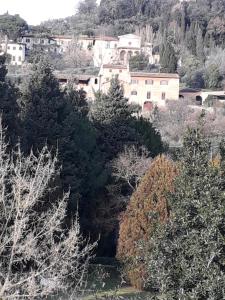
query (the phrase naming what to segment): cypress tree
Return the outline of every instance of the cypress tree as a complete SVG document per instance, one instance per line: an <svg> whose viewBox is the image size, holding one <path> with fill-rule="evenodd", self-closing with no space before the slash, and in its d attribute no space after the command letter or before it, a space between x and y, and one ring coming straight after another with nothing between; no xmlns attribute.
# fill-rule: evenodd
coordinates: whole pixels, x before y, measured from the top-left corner
<svg viewBox="0 0 225 300"><path fill-rule="evenodd" d="M165 39L162 46L160 50L160 59L161 71L167 73L175 73L177 69L177 59L175 51L171 43L166 39Z"/></svg>
<svg viewBox="0 0 225 300"><path fill-rule="evenodd" d="M201 127L194 129L190 129L184 139L184 145L180 162L180 172L175 184L174 192L169 196L169 204L171 212L170 219L166 225L159 227L155 234L154 238L150 237L148 243L149 248L148 253L145 258L148 272L148 279L146 287L157 291L153 299L187 299L212 299L217 300L225 298L224 283L225 278L224 274L225 248L224 232L225 234L224 214L225 200L222 185L221 175L218 168L213 166L210 162L209 157L210 144L202 132Z"/></svg>
<svg viewBox="0 0 225 300"><path fill-rule="evenodd" d="M2 115L2 123L5 128L7 128L7 140L9 140L11 146L15 145L17 143L18 139L18 135L20 134L19 125L19 116L18 118L19 111L19 107L17 102L18 96L18 91L10 81L6 79L7 71L5 63L6 61L6 56L4 55L0 55L0 112Z"/></svg>
<svg viewBox="0 0 225 300"><path fill-rule="evenodd" d="M197 57L202 64L203 64L205 60L204 45L203 34L202 36L202 31L199 27L196 40L196 53Z"/></svg>

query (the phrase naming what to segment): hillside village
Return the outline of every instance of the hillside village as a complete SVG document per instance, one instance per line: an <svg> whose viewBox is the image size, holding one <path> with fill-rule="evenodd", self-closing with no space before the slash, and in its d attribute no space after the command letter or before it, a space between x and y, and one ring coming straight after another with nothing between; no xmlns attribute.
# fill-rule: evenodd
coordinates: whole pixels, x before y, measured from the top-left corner
<svg viewBox="0 0 225 300"><path fill-rule="evenodd" d="M89 37L85 36L74 37L70 36L50 36L26 34L18 38L18 42L8 41L7 35L1 42L1 54L7 53L11 58L9 64L16 66L21 66L27 63L31 51L36 50L56 54L62 54L69 51L78 49L84 51L91 60L93 66L99 70L97 75L77 74L60 71L56 71L55 74L59 81L63 86L72 79L76 81L76 86L86 92L88 101L93 101L95 93L99 91L106 93L110 85L110 80L117 75L124 88L124 92L130 103L138 104L143 112L151 111L156 106L160 107L166 105L166 100L180 100L188 98L193 98L193 105L202 105L209 95L221 101L225 98L225 90L207 91L202 91L198 89L191 89L180 88L179 75L175 74L160 72L160 58L159 51L155 50L160 47L153 47L153 43L142 42L142 37L134 34L127 34L116 37L104 36ZM144 71L131 71L129 67L129 58L142 54L148 58L148 63L156 67L154 73ZM75 55L73 51L71 55Z"/></svg>

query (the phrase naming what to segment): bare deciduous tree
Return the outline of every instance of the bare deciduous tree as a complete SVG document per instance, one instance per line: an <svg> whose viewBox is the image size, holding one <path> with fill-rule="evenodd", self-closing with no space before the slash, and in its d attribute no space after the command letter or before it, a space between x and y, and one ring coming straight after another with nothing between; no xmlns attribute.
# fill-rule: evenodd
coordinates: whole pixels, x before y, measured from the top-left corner
<svg viewBox="0 0 225 300"><path fill-rule="evenodd" d="M149 168L152 159L149 157L149 153L145 147L138 148L134 145L129 147L125 147L124 152L121 153L114 161L112 165L113 171L113 175L119 179L121 179L128 183L133 192L137 187L137 186L141 179Z"/></svg>
<svg viewBox="0 0 225 300"><path fill-rule="evenodd" d="M4 131L0 125L0 300L17 299L41 299L47 296L71 290L75 293L79 291L84 281L88 263L95 244L89 244L81 237L78 216L75 220L73 226L66 231L62 227L65 217L65 213L68 197L68 193L53 203L45 203L45 194L50 182L54 177L56 170L56 158L52 158L51 154L45 147L40 153L38 157L31 153L28 157L24 157L19 150L12 154L7 153L7 143L5 142Z"/></svg>
<svg viewBox="0 0 225 300"><path fill-rule="evenodd" d="M63 61L64 61L66 66L76 68L80 68L90 66L93 59L92 60L92 55L91 50L85 49L87 50L82 49L82 48L77 39L73 39L71 43L68 47L67 51L64 53L63 57Z"/></svg>

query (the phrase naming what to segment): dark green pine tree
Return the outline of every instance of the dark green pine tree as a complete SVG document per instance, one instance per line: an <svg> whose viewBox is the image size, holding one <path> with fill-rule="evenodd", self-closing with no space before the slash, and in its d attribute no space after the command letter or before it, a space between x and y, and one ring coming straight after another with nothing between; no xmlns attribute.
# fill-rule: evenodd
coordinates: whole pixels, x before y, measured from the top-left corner
<svg viewBox="0 0 225 300"><path fill-rule="evenodd" d="M160 58L161 72L170 73L175 73L177 70L177 57L174 48L170 42L165 38L163 44L160 49Z"/></svg>
<svg viewBox="0 0 225 300"><path fill-rule="evenodd" d="M58 82L54 76L51 68L48 63L44 61L40 61L35 67L34 71L28 82L26 87L22 93L24 134L23 148L26 153L33 149L34 153L47 144L52 151L58 154L59 163L62 167L61 174L61 184L64 191L70 190L70 211L75 212L78 204L82 216L85 199L90 195L94 195L98 188L104 184L105 177L103 173L102 157L97 147L95 130L92 127L83 110L85 106L82 98L80 92L70 90L65 93L60 90Z"/></svg>
<svg viewBox="0 0 225 300"><path fill-rule="evenodd" d="M132 117L132 107L128 105L128 99L125 98L123 88L120 83L117 77L116 77L111 80L111 85L107 94L97 93L96 98L91 110L90 116L99 134L99 138L98 142L101 147L102 151L109 160L113 159L118 153L122 151L125 145L131 143L136 143L136 137L135 130L132 123L133 118Z"/></svg>
<svg viewBox="0 0 225 300"><path fill-rule="evenodd" d="M220 300L225 298L224 281L225 283L225 221L225 213L224 209L225 205L225 198L222 186L222 180L219 168L213 167L209 159L210 143L203 135L200 127L196 129L190 129L184 139L184 144L180 164L180 173L176 181L174 192L169 196L170 212L170 219L167 224L158 229L155 237L148 242L149 249L146 258L146 268L149 276L146 285L147 288L157 291L152 299L161 299L166 300L170 299L179 300L193 299L198 300L205 300L209 299Z"/></svg>
<svg viewBox="0 0 225 300"><path fill-rule="evenodd" d="M15 145L18 141L18 137L20 133L19 126L19 116L18 118L19 111L19 107L17 102L18 98L18 91L10 81L6 79L7 71L5 63L6 61L6 56L4 55L0 55L0 112L2 116L2 122L4 127L7 128L7 139L8 139L11 146L15 146Z"/></svg>

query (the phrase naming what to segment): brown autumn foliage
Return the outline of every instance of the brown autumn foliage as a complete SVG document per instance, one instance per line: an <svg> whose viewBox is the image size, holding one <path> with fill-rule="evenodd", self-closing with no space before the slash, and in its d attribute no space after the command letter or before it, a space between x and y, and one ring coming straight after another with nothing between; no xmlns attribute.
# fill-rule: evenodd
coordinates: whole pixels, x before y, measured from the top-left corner
<svg viewBox="0 0 225 300"><path fill-rule="evenodd" d="M177 168L174 162L164 155L160 155L154 159L149 170L143 178L139 186L132 196L129 204L121 220L120 225L119 238L117 252L117 258L124 263L126 276L127 276L131 284L137 288L143 289L145 280L144 264L141 258L141 251L139 243L143 240L147 240L153 231L156 224L166 222L169 215L168 204L166 196L168 192L172 192L173 188L173 183L177 173Z"/></svg>

